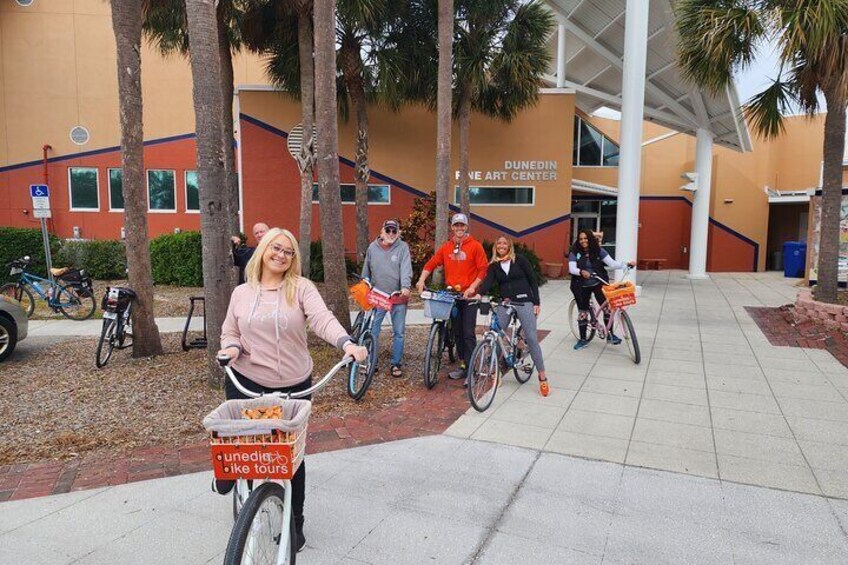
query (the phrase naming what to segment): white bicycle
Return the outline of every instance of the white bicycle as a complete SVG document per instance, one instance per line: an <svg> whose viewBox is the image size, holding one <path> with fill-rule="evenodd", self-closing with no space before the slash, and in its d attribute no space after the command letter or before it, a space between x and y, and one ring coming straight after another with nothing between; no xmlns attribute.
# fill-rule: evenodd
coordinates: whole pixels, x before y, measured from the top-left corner
<svg viewBox="0 0 848 565"><path fill-rule="evenodd" d="M204 419L204 426L212 432L211 445L216 478L236 480L233 496L233 509L235 521L225 553L224 565L294 565L296 561L295 530L293 515L291 479L302 461L305 450L306 431L311 404L308 400L298 400L324 388L333 376L353 362L353 357L346 356L331 369L323 378L310 388L299 392L262 394L251 391L243 386L228 365L230 358L221 355L219 361L233 384L241 393L252 399L261 399L266 402L259 403L255 400L231 400L225 402ZM241 411L259 404L281 407L282 420L249 420L241 418ZM286 423L296 422L287 429ZM267 429L256 428L266 425Z"/></svg>

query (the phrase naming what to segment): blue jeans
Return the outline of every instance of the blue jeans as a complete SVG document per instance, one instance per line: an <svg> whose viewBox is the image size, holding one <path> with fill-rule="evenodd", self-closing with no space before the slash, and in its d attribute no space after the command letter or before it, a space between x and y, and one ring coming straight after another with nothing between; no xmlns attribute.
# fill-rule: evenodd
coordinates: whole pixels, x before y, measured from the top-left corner
<svg viewBox="0 0 848 565"><path fill-rule="evenodd" d="M393 335L392 360L390 364L401 367L404 347L405 327L405 322L407 311L407 304L397 304L392 307L391 316ZM386 311L376 308L373 322L372 331L377 349L379 352L379 338L382 327L382 323L387 313Z"/></svg>

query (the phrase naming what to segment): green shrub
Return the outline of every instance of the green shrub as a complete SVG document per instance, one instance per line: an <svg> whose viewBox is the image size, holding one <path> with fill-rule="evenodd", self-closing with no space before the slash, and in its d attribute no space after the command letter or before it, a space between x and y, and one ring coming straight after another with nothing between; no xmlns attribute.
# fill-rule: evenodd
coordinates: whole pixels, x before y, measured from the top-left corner
<svg viewBox="0 0 848 565"><path fill-rule="evenodd" d="M184 232L177 234L164 234L152 240L150 246L153 280L157 284L168 284L180 286L203 286L201 233L197 232Z"/></svg>
<svg viewBox="0 0 848 565"><path fill-rule="evenodd" d="M58 266L73 266L81 269L85 269L92 278L102 280L126 279L126 250L124 242L111 240L93 240L81 241L69 240L62 243L54 257L54 264Z"/></svg>
<svg viewBox="0 0 848 565"><path fill-rule="evenodd" d="M41 232L40 228L26 228L0 227L0 284L10 281L9 271L6 267L7 263L28 255L32 258L29 270L37 275L46 276L46 265ZM50 234L51 249L58 247L59 239Z"/></svg>
<svg viewBox="0 0 848 565"><path fill-rule="evenodd" d="M313 241L310 246L310 279L314 282L324 282L323 250L322 241L318 241ZM345 256L345 268L348 273L353 272L359 274L361 270L358 264L353 260Z"/></svg>

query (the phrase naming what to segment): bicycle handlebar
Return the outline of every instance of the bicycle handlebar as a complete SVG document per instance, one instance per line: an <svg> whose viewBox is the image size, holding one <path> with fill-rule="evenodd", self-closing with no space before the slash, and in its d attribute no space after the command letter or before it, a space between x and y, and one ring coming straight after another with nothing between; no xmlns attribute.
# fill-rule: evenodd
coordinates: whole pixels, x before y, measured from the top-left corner
<svg viewBox="0 0 848 565"><path fill-rule="evenodd" d="M631 271L633 267L629 265L625 265L623 272L622 279L620 279L614 283L610 283L610 282L604 279L594 272L591 273L591 277L596 279L608 286L619 283L627 273Z"/></svg>
<svg viewBox="0 0 848 565"><path fill-rule="evenodd" d="M349 273L349 275L361 282L365 282L371 290L375 290L386 295L390 297L401 295L401 291L396 291L389 293L378 288L367 278L355 273Z"/></svg>
<svg viewBox="0 0 848 565"><path fill-rule="evenodd" d="M346 355L337 363L315 384L309 388L302 391L285 393L281 392L274 392L266 394L254 392L244 387L237 378L229 365L231 358L224 354L217 357L219 363L223 368L228 377L233 384L241 393L250 398L258 398L262 396L276 396L285 399L296 399L305 397L315 392L324 388L331 378L335 376L340 370L354 361L352 356Z"/></svg>

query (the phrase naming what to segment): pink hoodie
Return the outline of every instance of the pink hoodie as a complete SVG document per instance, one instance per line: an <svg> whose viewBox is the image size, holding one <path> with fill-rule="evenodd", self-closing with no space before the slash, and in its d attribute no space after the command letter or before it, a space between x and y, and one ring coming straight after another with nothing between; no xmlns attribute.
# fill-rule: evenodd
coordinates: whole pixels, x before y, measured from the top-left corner
<svg viewBox="0 0 848 565"><path fill-rule="evenodd" d="M314 333L329 343L340 348L350 337L325 304L314 283L302 277L298 279L294 305L289 305L286 300L284 286L273 289L263 289L246 284L239 285L233 292L221 334L221 348L238 346L242 351L231 364L234 369L256 383L269 388L289 387L302 382L309 377L313 369L313 362L308 350L306 328L308 323Z"/></svg>

